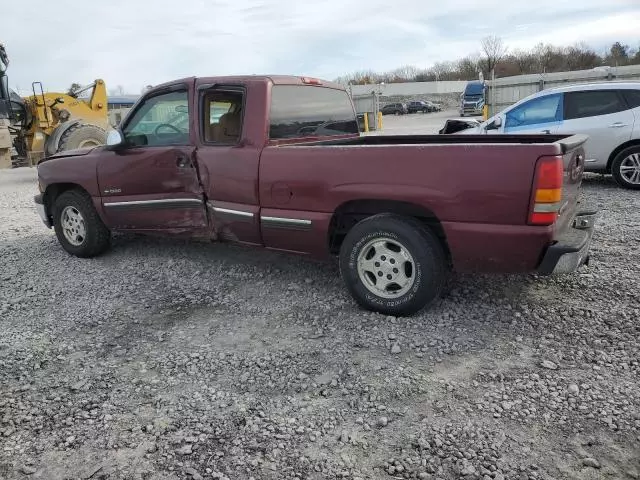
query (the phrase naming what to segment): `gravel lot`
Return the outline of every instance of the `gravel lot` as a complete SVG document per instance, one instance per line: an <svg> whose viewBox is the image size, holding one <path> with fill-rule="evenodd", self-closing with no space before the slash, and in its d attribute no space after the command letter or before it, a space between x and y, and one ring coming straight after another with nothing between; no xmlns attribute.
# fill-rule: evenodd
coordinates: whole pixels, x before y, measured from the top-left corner
<svg viewBox="0 0 640 480"><path fill-rule="evenodd" d="M341 284L336 267L313 263L305 259L230 246L117 235L112 251L97 259L83 260L67 255L37 216L31 200L36 191L35 169L0 170L0 479L327 479L557 479L640 479L640 277L640 196L616 187L612 179L589 175L584 182L584 200L602 210L592 251L592 264L578 274L556 278L496 276L455 277L448 295L429 311L408 319L390 318L357 310Z"/></svg>

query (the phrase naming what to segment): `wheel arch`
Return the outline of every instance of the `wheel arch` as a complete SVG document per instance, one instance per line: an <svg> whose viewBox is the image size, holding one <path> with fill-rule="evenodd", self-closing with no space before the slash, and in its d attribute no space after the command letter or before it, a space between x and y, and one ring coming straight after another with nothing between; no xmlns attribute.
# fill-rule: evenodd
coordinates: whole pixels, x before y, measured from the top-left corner
<svg viewBox="0 0 640 480"><path fill-rule="evenodd" d="M91 198L90 193L85 188L78 184L74 183L55 183L48 186L43 194L43 200L46 213L51 217L53 214L52 208L57 198L63 193L72 190L77 190L85 194Z"/></svg>
<svg viewBox="0 0 640 480"><path fill-rule="evenodd" d="M632 139L616 147L610 155L607 164L606 169L607 173L611 173L611 167L613 162L619 153L627 148L635 146L640 146L640 139Z"/></svg>
<svg viewBox="0 0 640 480"><path fill-rule="evenodd" d="M440 220L434 212L426 207L414 203L396 200L391 200L364 198L344 202L335 209L330 221L327 241L329 252L333 255L338 254L345 237L351 228L364 219L379 214L388 213L395 214L416 219L422 224L432 230L439 240L447 256L447 261L451 264L451 253L449 249L445 231Z"/></svg>

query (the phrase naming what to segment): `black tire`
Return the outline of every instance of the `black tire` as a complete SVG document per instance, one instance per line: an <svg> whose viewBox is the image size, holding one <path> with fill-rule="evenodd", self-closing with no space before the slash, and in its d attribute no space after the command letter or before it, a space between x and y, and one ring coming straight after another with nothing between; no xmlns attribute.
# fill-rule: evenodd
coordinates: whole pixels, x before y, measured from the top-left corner
<svg viewBox="0 0 640 480"><path fill-rule="evenodd" d="M69 253L77 257L86 258L97 256L107 250L110 245L110 232L100 218L94 207L90 196L85 192L78 190L71 190L63 193L55 200L53 208L53 215L54 229L59 242L64 249ZM72 244L65 235L62 223L62 215L67 207L74 209L79 213L84 223L84 235L77 237L83 239L76 245Z"/></svg>
<svg viewBox="0 0 640 480"><path fill-rule="evenodd" d="M621 151L615 158L611 165L611 172L615 180L621 187L633 190L640 190L640 179L638 183L632 183L624 177L621 170L622 164L630 155L637 154L640 162L640 146L636 145L627 148Z"/></svg>
<svg viewBox="0 0 640 480"><path fill-rule="evenodd" d="M340 254L340 271L347 288L358 304L365 309L389 315L402 316L414 314L430 304L439 297L447 277L447 264L445 252L440 241L431 230L413 218L390 214L379 214L362 220L349 231L341 247ZM405 293L396 297L388 298L378 295L366 286L358 271L358 258L365 249L369 251L369 243L378 239L382 240L389 239L391 246L398 242L409 253L413 260L412 278L413 282ZM366 275L370 284L373 279L377 280L375 275Z"/></svg>
<svg viewBox="0 0 640 480"><path fill-rule="evenodd" d="M83 124L80 123L69 127L62 135L58 144L57 152L61 152L81 148L106 144L106 140L107 134L105 130L95 125Z"/></svg>

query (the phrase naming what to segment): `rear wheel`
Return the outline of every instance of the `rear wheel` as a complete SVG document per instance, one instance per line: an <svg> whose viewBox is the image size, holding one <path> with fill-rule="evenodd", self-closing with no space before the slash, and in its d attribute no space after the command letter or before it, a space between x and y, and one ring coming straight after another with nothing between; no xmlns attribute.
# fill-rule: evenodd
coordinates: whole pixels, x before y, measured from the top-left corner
<svg viewBox="0 0 640 480"><path fill-rule="evenodd" d="M94 125L84 124L77 124L66 130L62 135L59 142L57 151L59 152L82 148L88 148L106 144L106 131L99 127Z"/></svg>
<svg viewBox="0 0 640 480"><path fill-rule="evenodd" d="M611 166L611 170L615 180L621 186L629 189L640 190L640 146L632 146L619 153L614 160Z"/></svg>
<svg viewBox="0 0 640 480"><path fill-rule="evenodd" d="M56 200L53 209L54 227L56 235L62 247L69 253L78 257L91 257L99 255L108 249L110 244L110 233L98 215L88 194L78 190L73 190L62 193Z"/></svg>
<svg viewBox="0 0 640 480"><path fill-rule="evenodd" d="M349 231L341 247L340 256L340 268L341 274L349 291L359 305L366 309L386 314L399 316L413 314L433 302L441 293L446 277L446 258L442 245L433 232L414 219L391 214L380 214L361 221Z"/></svg>

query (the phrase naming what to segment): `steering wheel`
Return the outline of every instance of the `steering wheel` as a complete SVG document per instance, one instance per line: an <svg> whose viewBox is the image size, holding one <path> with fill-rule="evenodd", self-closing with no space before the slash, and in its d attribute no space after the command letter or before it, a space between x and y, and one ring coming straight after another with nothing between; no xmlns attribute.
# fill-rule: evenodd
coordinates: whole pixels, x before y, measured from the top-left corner
<svg viewBox="0 0 640 480"><path fill-rule="evenodd" d="M183 133L180 129L170 124L164 123L160 124L154 129L154 135L158 136L157 135L159 134L159 130L163 127L168 127L176 132L176 133L181 134Z"/></svg>

